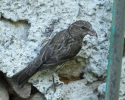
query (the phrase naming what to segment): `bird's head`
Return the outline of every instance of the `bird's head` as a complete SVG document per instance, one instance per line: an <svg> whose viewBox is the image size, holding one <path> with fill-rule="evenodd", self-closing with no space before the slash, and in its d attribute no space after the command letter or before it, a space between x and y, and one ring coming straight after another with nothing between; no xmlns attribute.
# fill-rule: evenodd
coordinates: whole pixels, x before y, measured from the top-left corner
<svg viewBox="0 0 125 100"><path fill-rule="evenodd" d="M90 36L96 36L97 37L96 31L93 29L91 24L87 21L80 20L75 22L69 26L68 30L72 36L84 38L88 33Z"/></svg>

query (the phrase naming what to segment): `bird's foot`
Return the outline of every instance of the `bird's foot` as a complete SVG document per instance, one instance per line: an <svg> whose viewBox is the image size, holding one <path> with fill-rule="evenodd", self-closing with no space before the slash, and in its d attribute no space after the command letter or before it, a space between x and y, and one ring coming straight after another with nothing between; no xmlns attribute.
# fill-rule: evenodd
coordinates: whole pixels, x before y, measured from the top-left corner
<svg viewBox="0 0 125 100"><path fill-rule="evenodd" d="M53 89L54 93L56 92L56 87L64 84L62 83L60 83L56 82L58 83L54 83L49 87L47 88L46 93L47 95L47 92L51 89Z"/></svg>

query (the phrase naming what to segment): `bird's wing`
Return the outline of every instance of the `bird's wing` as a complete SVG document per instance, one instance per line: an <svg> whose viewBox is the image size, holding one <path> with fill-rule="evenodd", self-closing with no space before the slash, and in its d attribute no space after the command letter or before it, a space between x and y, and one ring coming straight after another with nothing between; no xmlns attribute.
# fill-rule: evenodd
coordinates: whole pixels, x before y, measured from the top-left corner
<svg viewBox="0 0 125 100"><path fill-rule="evenodd" d="M70 49L66 52L63 53L65 54L59 53L63 51L58 51L60 52L53 50L55 51L51 51L51 50L48 46L48 48L44 54L43 56L43 60L45 61L40 68L41 70L42 68L45 69L50 68L54 66L56 66L65 62L73 57L77 55L77 53L80 51L81 47L82 46L77 46L77 48L75 49Z"/></svg>
<svg viewBox="0 0 125 100"><path fill-rule="evenodd" d="M42 50L41 54L42 56L42 60L43 62L41 66L40 65L40 69L47 69L53 67L51 66L56 66L68 60L64 59L60 60L58 58L58 53L57 55L58 49L57 51L54 49L48 46L47 45L45 51ZM42 52L43 52L43 53L42 54Z"/></svg>

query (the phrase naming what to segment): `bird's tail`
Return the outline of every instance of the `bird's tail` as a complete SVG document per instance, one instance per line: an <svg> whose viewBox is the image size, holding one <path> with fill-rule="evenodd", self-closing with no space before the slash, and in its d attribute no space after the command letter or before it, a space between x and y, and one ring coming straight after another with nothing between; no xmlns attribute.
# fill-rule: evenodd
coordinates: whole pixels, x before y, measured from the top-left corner
<svg viewBox="0 0 125 100"><path fill-rule="evenodd" d="M13 76L12 79L16 80L19 86L22 87L24 86L33 75L39 71L39 68L42 63L41 59L38 57L33 61L33 62L28 65L28 67L27 67Z"/></svg>

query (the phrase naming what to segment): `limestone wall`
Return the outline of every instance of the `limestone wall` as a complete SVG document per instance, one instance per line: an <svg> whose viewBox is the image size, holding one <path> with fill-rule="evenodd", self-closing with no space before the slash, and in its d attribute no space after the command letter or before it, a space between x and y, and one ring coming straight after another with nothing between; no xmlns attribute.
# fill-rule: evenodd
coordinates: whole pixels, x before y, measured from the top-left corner
<svg viewBox="0 0 125 100"><path fill-rule="evenodd" d="M39 54L39 50L43 47L44 44L56 34L62 30L67 28L71 24L77 20L85 20L90 22L98 34L98 38L86 36L83 41L83 45L82 49L77 56L76 59L70 62L64 68L62 72L59 72L60 77L64 77L63 81L60 81L58 75L55 75L55 79L60 83L64 82L66 83L66 77L68 80L67 84L65 84L57 87L57 89L55 93L50 89L47 94L45 91L52 83L52 79L50 71L43 72L39 72L28 81L41 92L45 96L47 100L103 100L103 96L105 91L105 80L108 61L109 37L110 30L111 24L112 0L1 0L0 3L0 55L1 53L0 60L0 70L5 73L6 73L7 77L12 77L16 73L23 69ZM121 90L120 94L121 98L125 94L125 90ZM79 80L78 77L82 72L81 78ZM123 80L121 83L124 88ZM68 75L69 72L75 72L70 74Z"/></svg>

